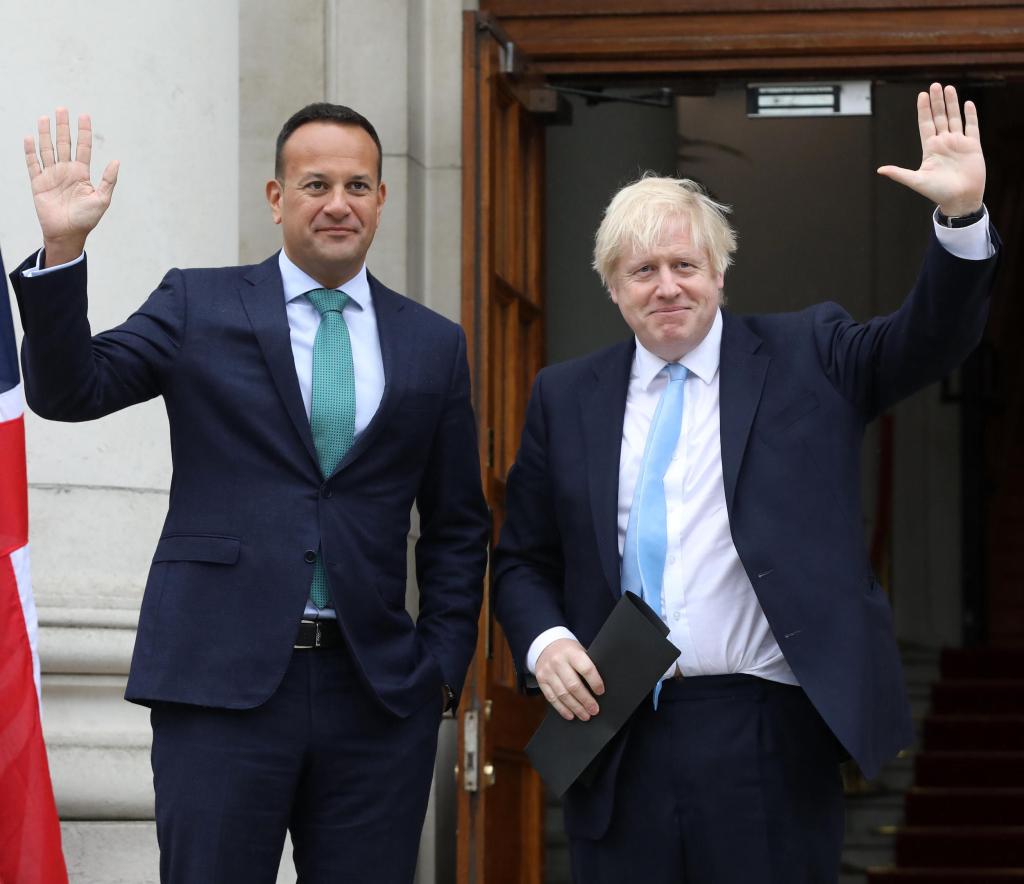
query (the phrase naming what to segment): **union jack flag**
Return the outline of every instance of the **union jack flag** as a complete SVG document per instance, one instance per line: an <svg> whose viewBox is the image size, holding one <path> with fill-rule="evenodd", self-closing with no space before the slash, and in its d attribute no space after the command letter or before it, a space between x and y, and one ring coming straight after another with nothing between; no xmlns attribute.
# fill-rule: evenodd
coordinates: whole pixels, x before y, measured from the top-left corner
<svg viewBox="0 0 1024 884"><path fill-rule="evenodd" d="M37 649L38 625L31 589L29 562L27 481L23 405L12 316L3 263L0 256L0 884L68 884L60 833L40 719L40 670Z"/></svg>

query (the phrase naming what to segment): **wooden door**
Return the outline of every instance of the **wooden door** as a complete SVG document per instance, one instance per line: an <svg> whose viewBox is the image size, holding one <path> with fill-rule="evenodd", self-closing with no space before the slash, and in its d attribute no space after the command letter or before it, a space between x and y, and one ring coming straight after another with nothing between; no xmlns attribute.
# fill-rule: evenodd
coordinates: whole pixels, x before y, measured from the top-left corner
<svg viewBox="0 0 1024 884"><path fill-rule="evenodd" d="M529 74L493 21L484 14L469 12L464 15L463 252L463 324L469 340L484 489L493 516L492 545L496 540L504 518L506 475L514 460L531 385L544 355L542 230L544 169L542 124L526 108ZM544 793L541 783L522 750L544 712L544 700L519 694L511 655L490 604L488 580L477 651L460 707L457 864L459 884L540 884L543 876Z"/></svg>

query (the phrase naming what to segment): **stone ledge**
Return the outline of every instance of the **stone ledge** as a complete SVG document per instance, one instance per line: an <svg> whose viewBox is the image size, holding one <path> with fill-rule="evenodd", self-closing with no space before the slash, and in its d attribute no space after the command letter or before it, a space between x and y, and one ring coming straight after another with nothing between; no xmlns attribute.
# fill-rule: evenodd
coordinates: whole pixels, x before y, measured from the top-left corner
<svg viewBox="0 0 1024 884"><path fill-rule="evenodd" d="M138 622L138 607L126 608L107 607L103 608L71 607L58 607L41 605L36 607L40 627L72 627L81 628L86 627L125 629L136 629Z"/></svg>
<svg viewBox="0 0 1024 884"><path fill-rule="evenodd" d="M76 884L159 884L159 856L154 823L128 820L94 821L61 820L63 848L70 880ZM296 877L291 861L291 841L287 839L276 884L295 884Z"/></svg>
<svg viewBox="0 0 1024 884"><path fill-rule="evenodd" d="M114 746L125 746L149 744L149 709L123 700L126 678L118 675L92 675L44 674L43 681L42 723L47 742L51 744L101 743Z"/></svg>
<svg viewBox="0 0 1024 884"><path fill-rule="evenodd" d="M63 848L70 880L78 884L159 884L159 863L155 824L151 822L111 821L107 822L61 821Z"/></svg>
<svg viewBox="0 0 1024 884"><path fill-rule="evenodd" d="M135 629L131 627L55 626L43 624L39 631L39 652L43 674L117 675L127 677L134 647Z"/></svg>
<svg viewBox="0 0 1024 884"><path fill-rule="evenodd" d="M154 820L154 803L149 748L145 746L128 747L51 745L47 748L58 811L61 817L70 820Z"/></svg>

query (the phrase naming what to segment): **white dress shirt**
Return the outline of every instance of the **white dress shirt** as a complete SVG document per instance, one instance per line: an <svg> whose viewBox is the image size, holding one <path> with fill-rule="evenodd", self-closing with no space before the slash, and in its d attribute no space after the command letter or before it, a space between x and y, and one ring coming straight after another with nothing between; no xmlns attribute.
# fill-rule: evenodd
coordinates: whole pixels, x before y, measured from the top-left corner
<svg viewBox="0 0 1024 884"><path fill-rule="evenodd" d="M705 339L679 361L689 370L685 383L683 422L676 450L665 476L667 545L661 606L671 641L681 653L665 678L679 671L685 676L742 673L789 684L798 684L772 633L732 541L725 498L720 439L719 368L723 319L719 310ZM618 496L618 549L621 558L637 478L650 425L668 379L664 362L637 342L627 393L620 457ZM980 260L993 254L986 217L969 227L952 229L935 224L937 237L945 249L961 259ZM526 665L534 673L539 655L553 640L576 637L566 627L555 627L542 632L529 646Z"/></svg>

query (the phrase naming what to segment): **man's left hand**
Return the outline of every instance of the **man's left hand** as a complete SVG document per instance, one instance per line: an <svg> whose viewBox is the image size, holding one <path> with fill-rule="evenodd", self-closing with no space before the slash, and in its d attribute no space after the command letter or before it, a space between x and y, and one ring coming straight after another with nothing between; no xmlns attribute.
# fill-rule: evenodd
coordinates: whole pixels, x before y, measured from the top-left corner
<svg viewBox="0 0 1024 884"><path fill-rule="evenodd" d="M957 93L954 87L933 83L928 92L918 93L917 112L922 148L922 163L917 171L890 165L879 167L878 173L910 188L935 203L943 214L949 217L968 215L980 209L983 201L986 176L985 160L981 146L977 112L974 102L965 101L962 118Z"/></svg>

